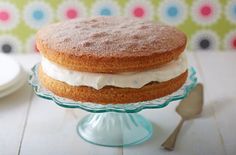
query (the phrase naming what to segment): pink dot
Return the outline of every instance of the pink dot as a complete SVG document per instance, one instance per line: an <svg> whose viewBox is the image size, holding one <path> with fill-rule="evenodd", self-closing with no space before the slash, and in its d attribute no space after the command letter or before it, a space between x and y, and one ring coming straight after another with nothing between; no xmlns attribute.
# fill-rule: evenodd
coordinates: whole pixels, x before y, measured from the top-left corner
<svg viewBox="0 0 236 155"><path fill-rule="evenodd" d="M6 11L0 11L0 20L5 21L9 20L10 16L8 12Z"/></svg>
<svg viewBox="0 0 236 155"><path fill-rule="evenodd" d="M145 10L141 7L136 7L135 9L134 7L133 13L135 17L143 17L145 13Z"/></svg>
<svg viewBox="0 0 236 155"><path fill-rule="evenodd" d="M206 16L208 16L212 14L212 7L208 5L205 5L201 7L200 10L201 15Z"/></svg>
<svg viewBox="0 0 236 155"><path fill-rule="evenodd" d="M235 50L236 48L236 36L235 38L233 38L232 42L232 46Z"/></svg>
<svg viewBox="0 0 236 155"><path fill-rule="evenodd" d="M66 13L66 16L70 19L76 18L78 15L78 11L72 8L70 9L68 9Z"/></svg>

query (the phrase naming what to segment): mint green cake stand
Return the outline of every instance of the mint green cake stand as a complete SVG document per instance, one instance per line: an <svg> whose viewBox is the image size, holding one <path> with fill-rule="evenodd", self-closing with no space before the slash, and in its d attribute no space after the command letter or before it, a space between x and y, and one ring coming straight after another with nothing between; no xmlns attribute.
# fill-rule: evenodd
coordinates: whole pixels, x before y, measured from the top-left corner
<svg viewBox="0 0 236 155"><path fill-rule="evenodd" d="M128 146L138 144L143 142L149 139L152 135L153 130L152 125L147 119L136 113L144 109L150 109L163 108L173 101L179 100L185 98L194 87L195 87L197 79L195 73L196 75L194 68L190 68L187 80L185 84L177 91L171 94L161 98L149 101L135 103L123 104L110 104L104 105L86 102L80 102L71 100L57 96L51 92L45 89L40 83L38 79L38 66L40 65L35 65L32 69L29 78L29 82L32 86L34 91L35 91L36 95L45 99L54 101L56 104L65 108L77 108L85 110L92 113L81 119L77 126L77 131L81 138L91 143L98 145L114 147L117 146Z"/></svg>

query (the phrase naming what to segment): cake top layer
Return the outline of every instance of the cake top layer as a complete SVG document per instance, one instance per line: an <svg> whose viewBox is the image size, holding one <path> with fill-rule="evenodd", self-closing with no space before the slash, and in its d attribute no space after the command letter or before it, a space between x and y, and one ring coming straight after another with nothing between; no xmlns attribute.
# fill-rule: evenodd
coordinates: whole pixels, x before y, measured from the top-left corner
<svg viewBox="0 0 236 155"><path fill-rule="evenodd" d="M88 18L82 18L74 20L52 24L43 28L37 33L36 40L39 50L52 50L52 51L71 55L78 56L88 55L102 57L118 57L149 56L156 53L164 53L178 49L183 47L186 43L186 37L184 33L173 27L155 23L151 21L145 21L143 20L125 17L90 17Z"/></svg>

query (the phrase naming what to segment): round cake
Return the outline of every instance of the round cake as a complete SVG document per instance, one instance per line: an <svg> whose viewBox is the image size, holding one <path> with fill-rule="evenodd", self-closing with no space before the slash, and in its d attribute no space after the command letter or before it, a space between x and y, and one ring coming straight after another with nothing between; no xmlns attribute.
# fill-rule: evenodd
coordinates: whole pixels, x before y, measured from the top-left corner
<svg viewBox="0 0 236 155"><path fill-rule="evenodd" d="M51 91L56 95L78 101L105 104L131 103L156 99L172 93L180 88L185 82L187 78L188 72L187 60L184 51L187 40L184 33L173 27L144 20L125 17L90 17L88 18L83 18L67 21L49 25L39 30L36 36L36 41L37 47L42 55L42 60L38 72L40 81L44 87Z"/></svg>

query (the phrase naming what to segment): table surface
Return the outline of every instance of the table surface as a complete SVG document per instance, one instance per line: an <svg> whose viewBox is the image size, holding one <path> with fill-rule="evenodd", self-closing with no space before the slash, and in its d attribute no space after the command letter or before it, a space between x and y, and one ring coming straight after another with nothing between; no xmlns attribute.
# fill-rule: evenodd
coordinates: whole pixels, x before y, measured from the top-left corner
<svg viewBox="0 0 236 155"><path fill-rule="evenodd" d="M236 113L236 53L218 52L198 53L188 53L189 64L195 67L197 71L198 81L203 83L205 88L204 94L205 100L203 112L201 116L195 119L186 121L184 124L177 141L175 150L171 152L160 149L160 145L169 135L174 129L180 120L180 116L176 115L175 108L178 102L173 102L168 106L162 109L143 110L139 112L153 123L154 131L153 137L145 143L138 145L124 148L120 147L116 148L97 146L86 142L77 135L75 126L80 119L89 113L79 109L64 109L51 102L38 97L34 94L30 86L26 84L18 91L10 95L0 99L0 155L15 155L19 154L24 155L78 155L76 154L85 155L152 155L156 154L165 155L236 155L236 122L235 124ZM40 61L40 55L17 55L13 57L18 60L28 72L35 63Z"/></svg>

